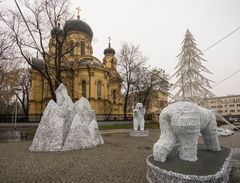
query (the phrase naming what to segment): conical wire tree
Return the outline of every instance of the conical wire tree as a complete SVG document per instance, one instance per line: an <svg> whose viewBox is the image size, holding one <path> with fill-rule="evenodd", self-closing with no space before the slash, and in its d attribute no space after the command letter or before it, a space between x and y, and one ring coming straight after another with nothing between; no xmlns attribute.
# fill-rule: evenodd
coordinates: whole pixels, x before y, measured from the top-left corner
<svg viewBox="0 0 240 183"><path fill-rule="evenodd" d="M183 45L181 51L181 52L177 57L179 58L179 62L175 68L176 72L172 75L177 77L177 80L173 87L173 89L175 89L179 88L179 89L173 98L176 101L181 101L185 100L190 101L197 103L199 103L206 97L211 97L214 95L208 90L211 89L210 82L210 80L205 77L204 77L203 73L213 74L207 69L207 68L202 65L202 61L207 61L201 57L203 54L201 50L197 48L197 44L194 42L196 41L193 37L193 36L187 28L186 34L185 32L185 37L182 43Z"/></svg>

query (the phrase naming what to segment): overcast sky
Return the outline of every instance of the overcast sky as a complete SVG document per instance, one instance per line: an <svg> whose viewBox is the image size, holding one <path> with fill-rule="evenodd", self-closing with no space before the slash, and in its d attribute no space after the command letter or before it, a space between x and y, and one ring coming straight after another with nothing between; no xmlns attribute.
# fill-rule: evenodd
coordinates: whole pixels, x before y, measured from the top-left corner
<svg viewBox="0 0 240 183"><path fill-rule="evenodd" d="M80 0L76 1L74 0L71 7L73 12L78 5L81 10L81 19L87 22L91 27L94 33L94 39L93 43L94 55L102 60L104 47L107 47L108 36L112 37L112 47L117 51L119 50L123 41L139 45L144 55L149 57L148 63L153 66L161 67L167 71L170 75L174 73L174 69L179 60L176 57L180 52L182 41L187 28L190 30L197 42L199 49L204 50L232 31L240 26L240 0L114 0ZM214 74L206 76L217 83L233 73L240 69L240 29L217 45L205 52L203 58L208 61L203 64ZM240 72L229 79L215 86L212 91L218 96L233 94L240 94Z"/></svg>
<svg viewBox="0 0 240 183"><path fill-rule="evenodd" d="M188 28L196 40L199 49L204 50L240 26L240 0L73 0L70 7L72 14L76 14L76 7L80 7L81 11L80 15L82 20L88 23L91 27L94 33L93 46L94 55L102 61L103 55L103 50L108 46L108 35L112 38L112 47L118 52L123 41L139 45L144 55L149 56L148 64L165 69L167 73L171 75L174 73L174 69L178 62L177 56L180 52L182 42L187 28ZM211 85L217 84L228 76L240 69L240 29L217 45L205 52L203 57L208 62L202 63L214 74L205 76L210 79L216 82ZM222 96L232 94L240 94L240 72L229 79L213 87L212 91L218 96Z"/></svg>

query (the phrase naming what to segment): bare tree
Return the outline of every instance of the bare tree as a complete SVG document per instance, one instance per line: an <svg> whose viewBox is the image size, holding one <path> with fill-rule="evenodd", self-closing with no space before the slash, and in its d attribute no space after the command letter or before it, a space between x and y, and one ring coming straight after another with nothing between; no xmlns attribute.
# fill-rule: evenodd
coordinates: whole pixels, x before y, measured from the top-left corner
<svg viewBox="0 0 240 183"><path fill-rule="evenodd" d="M49 86L50 91L52 98L56 101L55 89L57 88L62 81L61 76L62 71L61 66L62 61L65 55L70 52L70 48L66 47L65 43L67 32L65 29L61 29L60 22L60 17L65 18L64 16L68 16L68 8L69 0L45 0L33 1L23 0L19 3L15 0L14 0L18 11L13 10L9 10L6 12L1 14L1 20L9 27L11 31L11 35L15 42L20 52L21 57L24 58L31 67L39 72L46 80ZM42 67L38 67L32 60L33 54L34 53L39 52L42 59ZM50 35L52 38L50 43L53 48L53 54L49 54L48 49L48 40L50 39ZM51 32L51 36L49 33Z"/></svg>
<svg viewBox="0 0 240 183"><path fill-rule="evenodd" d="M1 113L4 113L8 111L3 110L13 101L11 101L14 95L14 90L17 84L18 79L19 75L19 69L16 67L12 67L12 65L7 62L4 62L0 61L0 99L0 105Z"/></svg>
<svg viewBox="0 0 240 183"><path fill-rule="evenodd" d="M20 89L20 92L14 92L18 99L22 107L23 111L28 118L29 106L29 94L31 86L30 77L29 69L25 68L21 68L23 69L20 69L20 74L17 85L17 88Z"/></svg>
<svg viewBox="0 0 240 183"><path fill-rule="evenodd" d="M108 121L113 111L113 103L111 101L104 99L103 104L103 106L101 107L103 107L105 119Z"/></svg>
<svg viewBox="0 0 240 183"><path fill-rule="evenodd" d="M120 73L122 81L122 84L124 92L124 119L127 119L127 110L129 95L131 91L131 89L133 85L134 80L133 76L135 71L140 67L143 66L147 59L146 57L142 55L141 51L139 50L139 46L134 46L133 44L129 44L125 42L124 42L117 56L118 58L119 73Z"/></svg>
<svg viewBox="0 0 240 183"><path fill-rule="evenodd" d="M0 30L0 95L0 112L2 113L6 113L10 112L12 110L8 111L7 108L11 105L13 96L14 96L14 89L17 83L19 76L19 67L14 61L14 50L12 41L10 37L10 34L6 31Z"/></svg>
<svg viewBox="0 0 240 183"><path fill-rule="evenodd" d="M139 67L134 73L134 87L133 92L137 97L138 102L141 102L146 108L147 109L149 105L150 101L151 101L158 98L158 95L160 92L165 94L168 95L168 92L171 86L169 82L169 77L165 72L163 69L157 68L143 67Z"/></svg>
<svg viewBox="0 0 240 183"><path fill-rule="evenodd" d="M6 31L0 30L0 58L1 62L3 60L9 60L12 58L13 48L12 50L13 43L11 37L11 35Z"/></svg>

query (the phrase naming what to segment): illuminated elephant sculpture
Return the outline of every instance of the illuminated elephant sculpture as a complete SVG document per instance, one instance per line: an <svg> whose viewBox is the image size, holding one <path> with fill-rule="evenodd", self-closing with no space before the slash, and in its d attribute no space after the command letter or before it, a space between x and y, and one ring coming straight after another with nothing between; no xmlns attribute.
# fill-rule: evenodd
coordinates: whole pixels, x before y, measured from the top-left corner
<svg viewBox="0 0 240 183"><path fill-rule="evenodd" d="M212 111L205 108L201 107L194 103L188 102L177 102L167 106L167 107L163 109L160 115L160 130L161 132L159 140L154 144L153 151L153 156L155 161L165 162L168 154L170 153L177 142L179 143L179 158L183 160L190 161L197 161L197 150L198 138L200 133L202 134L206 150L217 151L221 150L219 144L217 133L217 128L215 115Z"/></svg>

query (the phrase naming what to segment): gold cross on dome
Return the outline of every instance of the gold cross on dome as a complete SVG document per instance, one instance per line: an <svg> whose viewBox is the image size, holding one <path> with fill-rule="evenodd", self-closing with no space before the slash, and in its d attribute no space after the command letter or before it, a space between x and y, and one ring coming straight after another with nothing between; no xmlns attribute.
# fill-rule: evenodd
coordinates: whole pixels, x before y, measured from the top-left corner
<svg viewBox="0 0 240 183"><path fill-rule="evenodd" d="M77 12L77 18L80 19L80 13L81 9L78 7L76 8Z"/></svg>

